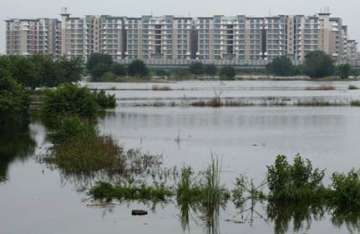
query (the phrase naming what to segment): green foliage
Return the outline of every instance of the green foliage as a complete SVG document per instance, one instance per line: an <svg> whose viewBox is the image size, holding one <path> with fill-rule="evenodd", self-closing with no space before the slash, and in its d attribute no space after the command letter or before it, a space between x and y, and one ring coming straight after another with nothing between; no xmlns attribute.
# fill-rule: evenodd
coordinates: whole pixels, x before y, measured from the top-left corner
<svg viewBox="0 0 360 234"><path fill-rule="evenodd" d="M322 51L312 51L314 52L310 52L305 56L304 69L305 74L311 77L312 78L321 78L333 75L335 70L334 63L331 57L324 52Z"/></svg>
<svg viewBox="0 0 360 234"><path fill-rule="evenodd" d="M173 192L168 188L163 185L159 185L149 186L142 184L140 186L130 185L123 186L117 185L119 186L114 186L109 183L104 182L100 182L90 189L89 193L94 199L101 200L110 201L114 199L121 201L131 201L135 200L140 201L151 201L155 202L162 201L168 201L169 197L173 196Z"/></svg>
<svg viewBox="0 0 360 234"><path fill-rule="evenodd" d="M270 192L270 200L286 202L307 201L313 201L319 199L324 192L324 188L322 184L322 180L324 176L324 170L315 169L314 170L310 161L302 159L300 155L295 156L293 164L289 164L285 156L279 155L276 159L274 165L268 166L267 179L268 185Z"/></svg>
<svg viewBox="0 0 360 234"><path fill-rule="evenodd" d="M95 65L91 68L90 72L92 79L92 81L103 81L103 79L105 79L109 77L109 73L110 75L114 75L110 72L109 72L111 69L109 65L101 63Z"/></svg>
<svg viewBox="0 0 360 234"><path fill-rule="evenodd" d="M235 76L236 76L236 72L234 68L231 66L225 66L221 68L219 74L221 80L234 80Z"/></svg>
<svg viewBox="0 0 360 234"><path fill-rule="evenodd" d="M103 90L99 91L94 93L96 100L97 104L104 109L111 108L115 108L116 106L116 100L115 95L113 95L105 94L107 93Z"/></svg>
<svg viewBox="0 0 360 234"><path fill-rule="evenodd" d="M98 136L84 126L80 126L81 129L81 133L77 133L60 143L53 146L49 155L45 159L46 162L56 166L58 168L66 175L80 175L91 176L97 173L104 172L108 174L116 173L124 168L124 162L122 158L123 150L122 148L116 145L112 138L104 136ZM70 130L64 131L66 133L61 135L64 136L71 134ZM59 137L58 139L63 139Z"/></svg>
<svg viewBox="0 0 360 234"><path fill-rule="evenodd" d="M360 100L353 100L355 101L351 101L350 105L356 107L360 107Z"/></svg>
<svg viewBox="0 0 360 234"><path fill-rule="evenodd" d="M282 56L276 58L270 63L266 66L266 69L272 74L278 76L290 76L295 75L295 68L290 59L286 56Z"/></svg>
<svg viewBox="0 0 360 234"><path fill-rule="evenodd" d="M355 171L353 170L346 174L338 173L334 173L332 176L332 188L333 192L331 198L331 202L336 205L337 209L348 210L360 210L360 171Z"/></svg>
<svg viewBox="0 0 360 234"><path fill-rule="evenodd" d="M39 87L53 87L63 83L80 81L83 70L83 64L80 58L69 59L61 58L56 60L49 56L41 55L35 55L30 57L18 56L0 56L0 73L10 75L14 79L26 87L34 88Z"/></svg>
<svg viewBox="0 0 360 234"><path fill-rule="evenodd" d="M66 84L58 87L56 89L47 91L44 98L42 109L42 114L45 119L53 123L64 117L71 116L78 116L84 118L94 119L97 115L100 108L97 102L96 97L88 88L83 87L79 87L75 85L70 84Z"/></svg>
<svg viewBox="0 0 360 234"><path fill-rule="evenodd" d="M204 74L204 69L205 71L204 65L200 62L194 62L196 63L192 63L189 67L189 70L191 74L197 75L201 75Z"/></svg>
<svg viewBox="0 0 360 234"><path fill-rule="evenodd" d="M65 143L67 141L71 141L77 139L75 138L95 137L96 135L96 131L93 125L87 121L83 121L78 117L66 117L63 119L61 119L60 125L56 127L56 131L54 135L53 134L54 143L57 144Z"/></svg>
<svg viewBox="0 0 360 234"><path fill-rule="evenodd" d="M139 60L133 60L128 66L128 75L133 76L142 77L146 77L148 75L149 71L146 65L143 61Z"/></svg>
<svg viewBox="0 0 360 234"><path fill-rule="evenodd" d="M209 65L205 65L204 69L204 73L210 76L214 76L216 75L218 71L216 65L212 64L207 64Z"/></svg>
<svg viewBox="0 0 360 234"><path fill-rule="evenodd" d="M117 81L117 77L111 72L105 72L98 81L105 82L112 82Z"/></svg>
<svg viewBox="0 0 360 234"><path fill-rule="evenodd" d="M95 54L91 54L87 61L86 67L91 76L94 81L99 81L103 75L105 73L111 71L111 70L113 63L112 57L109 55L102 54L98 53L93 53Z"/></svg>
<svg viewBox="0 0 360 234"><path fill-rule="evenodd" d="M2 76L4 77L0 77L0 131L9 130L14 131L26 127L28 123L29 117L28 110L29 112L29 95L27 91L19 84L14 80L7 76L6 77Z"/></svg>
<svg viewBox="0 0 360 234"><path fill-rule="evenodd" d="M349 78L352 69L350 64L341 64L336 67L336 72L338 76L342 79L346 79Z"/></svg>
<svg viewBox="0 0 360 234"><path fill-rule="evenodd" d="M127 74L127 69L124 65L116 63L114 63L111 68L111 72L115 75L118 76L126 76Z"/></svg>

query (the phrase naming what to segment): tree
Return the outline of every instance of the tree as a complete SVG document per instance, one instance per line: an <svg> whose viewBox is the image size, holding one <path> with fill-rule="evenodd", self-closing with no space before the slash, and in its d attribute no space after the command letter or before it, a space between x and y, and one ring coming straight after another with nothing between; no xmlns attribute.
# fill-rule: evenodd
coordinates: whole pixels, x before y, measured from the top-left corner
<svg viewBox="0 0 360 234"><path fill-rule="evenodd" d="M107 73L110 71L110 67L107 65L102 63L98 63L100 64L97 64L91 69L91 73L92 81L102 81L102 77Z"/></svg>
<svg viewBox="0 0 360 234"><path fill-rule="evenodd" d="M189 68L190 73L195 75L199 75L204 74L204 65L200 62L194 62L196 63L192 63Z"/></svg>
<svg viewBox="0 0 360 234"><path fill-rule="evenodd" d="M205 74L209 75L210 76L215 76L217 73L217 69L216 65L212 64L209 64L205 66Z"/></svg>
<svg viewBox="0 0 360 234"><path fill-rule="evenodd" d="M128 67L128 73L131 77L132 76L144 77L148 75L149 71L146 65L143 61L139 60L135 60L131 62Z"/></svg>
<svg viewBox="0 0 360 234"><path fill-rule="evenodd" d="M322 51L314 51L309 53L305 56L304 69L305 74L311 77L312 78L320 78L332 75L334 74L335 67L334 69L334 63L331 57L324 52Z"/></svg>
<svg viewBox="0 0 360 234"><path fill-rule="evenodd" d="M282 56L276 58L270 63L266 66L266 69L272 74L278 76L291 76L295 74L295 68L290 59L286 56Z"/></svg>
<svg viewBox="0 0 360 234"><path fill-rule="evenodd" d="M337 70L337 74L339 75L341 79L347 79L349 77L351 70L351 65L349 64L340 64L342 65L338 65L336 69Z"/></svg>
<svg viewBox="0 0 360 234"><path fill-rule="evenodd" d="M236 75L236 71L235 70L232 66L225 66L220 69L220 79L223 80L234 80L234 79Z"/></svg>
<svg viewBox="0 0 360 234"><path fill-rule="evenodd" d="M104 74L112 70L113 61L111 56L106 54L94 53L95 54L91 54L87 62L86 67L91 76L95 81L99 81L103 75Z"/></svg>
<svg viewBox="0 0 360 234"><path fill-rule="evenodd" d="M86 67L90 72L94 66L95 67L98 64L103 64L109 67L113 64L113 60L111 56L109 55L97 53L92 53L94 54L91 54L87 62ZM110 69L109 70L110 72Z"/></svg>
<svg viewBox="0 0 360 234"><path fill-rule="evenodd" d="M127 73L126 67L123 65L118 63L114 63L112 66L111 71L114 75L119 76L125 76Z"/></svg>
<svg viewBox="0 0 360 234"><path fill-rule="evenodd" d="M9 76L1 76L0 79L0 131L9 130L11 131L20 130L27 126L29 119L29 115L28 113L30 101L29 100L29 95L22 85L21 85Z"/></svg>

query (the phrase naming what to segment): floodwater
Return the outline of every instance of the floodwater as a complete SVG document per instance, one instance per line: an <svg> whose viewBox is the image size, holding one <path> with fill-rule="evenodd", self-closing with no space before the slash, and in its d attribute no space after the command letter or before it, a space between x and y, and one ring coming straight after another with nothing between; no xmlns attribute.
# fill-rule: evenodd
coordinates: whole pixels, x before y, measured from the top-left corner
<svg viewBox="0 0 360 234"><path fill-rule="evenodd" d="M256 184L260 184L264 178L267 165L272 164L277 154L285 154L291 158L298 153L312 161L314 166L326 169L327 177L334 171L346 172L353 168L360 168L360 146L359 142L360 124L360 107L236 107L216 108L176 107L139 107L120 105L113 111L109 111L99 123L99 129L102 134L111 135L121 145L127 149L136 148L155 154L162 154L165 167L189 165L197 169L205 169L212 157L217 157L222 163L222 182L231 188L237 175L243 174L254 179ZM198 213L191 211L189 229L183 230L181 223L181 213L175 202L159 204L155 207L137 203L115 204L104 207L93 206L86 193L73 181L63 177L59 171L51 169L37 160L49 143L46 138L46 130L41 123L35 122L30 125L29 131L19 136L0 137L0 151L2 158L0 164L0 234L66 234L98 233L111 234L118 233L149 234L213 233L224 234L247 233L345 233L358 233L360 229L359 221L353 219L347 223L326 212L320 217L307 210L299 215L283 212L274 217L264 205L258 204L255 210L242 213L229 203L226 209L221 210L216 226L209 228ZM283 95L287 92L308 95L344 95L355 99L360 94L357 90L349 91L345 88L351 83L343 82L330 82L338 89L329 91L306 91L303 87L323 85L323 82L287 81L245 81L235 83L233 93L241 93L258 96ZM149 87L153 84L90 84L90 86L110 89L116 86L116 90L109 91L115 93L119 102L129 97L182 96L173 92L192 92L189 87L202 87L201 82L180 82L171 85L180 87L184 90L161 91L141 90L145 86ZM205 96L217 87L215 82L203 82L205 89L196 91ZM130 216L132 208L146 209L150 211L149 216L137 217ZM232 82L227 82L226 86L231 86Z"/></svg>

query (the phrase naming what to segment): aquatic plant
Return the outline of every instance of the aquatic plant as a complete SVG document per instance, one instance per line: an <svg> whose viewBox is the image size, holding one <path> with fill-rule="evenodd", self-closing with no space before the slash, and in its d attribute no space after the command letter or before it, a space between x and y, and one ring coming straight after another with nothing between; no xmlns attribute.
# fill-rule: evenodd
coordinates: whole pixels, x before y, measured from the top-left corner
<svg viewBox="0 0 360 234"><path fill-rule="evenodd" d="M153 91L171 91L172 90L171 87L167 86L153 85L152 88Z"/></svg>
<svg viewBox="0 0 360 234"><path fill-rule="evenodd" d="M305 90L321 91L331 90L335 90L336 88L334 86L328 85L320 85L322 86L312 87L306 87Z"/></svg>
<svg viewBox="0 0 360 234"><path fill-rule="evenodd" d="M355 101L351 101L350 105L351 103L351 106L358 107L360 106L360 100L353 100Z"/></svg>
<svg viewBox="0 0 360 234"><path fill-rule="evenodd" d="M360 210L360 171L351 170L348 174L340 173L334 173L332 176L332 183L331 204L342 210Z"/></svg>
<svg viewBox="0 0 360 234"><path fill-rule="evenodd" d="M90 189L89 194L93 198L97 200L103 200L108 202L114 199L121 201L130 201L134 200L143 201L149 201L156 202L161 201L163 202L168 200L173 194L172 190L164 185L157 185L149 186L143 183L137 186L137 185L130 184L122 186L123 185L113 185L109 183L105 182L98 182L95 186Z"/></svg>
<svg viewBox="0 0 360 234"><path fill-rule="evenodd" d="M350 90L357 90L360 88L355 85L349 85L348 88Z"/></svg>
<svg viewBox="0 0 360 234"><path fill-rule="evenodd" d="M270 191L269 196L269 200L274 201L290 202L307 201L311 202L321 200L326 192L324 187L322 184L322 180L324 176L324 171L317 168L314 169L310 161L302 159L301 155L296 155L292 164L288 163L286 156L282 155L278 155L273 165L268 166L267 177L268 186Z"/></svg>
<svg viewBox="0 0 360 234"><path fill-rule="evenodd" d="M111 108L115 108L116 106L116 100L115 95L105 94L107 93L103 90L99 91L94 92L95 97L96 101L100 107L104 109Z"/></svg>

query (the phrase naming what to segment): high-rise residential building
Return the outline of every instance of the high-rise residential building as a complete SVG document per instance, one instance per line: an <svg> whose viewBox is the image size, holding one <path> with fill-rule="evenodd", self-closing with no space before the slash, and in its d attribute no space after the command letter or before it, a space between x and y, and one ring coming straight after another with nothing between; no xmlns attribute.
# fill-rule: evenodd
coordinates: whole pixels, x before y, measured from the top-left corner
<svg viewBox="0 0 360 234"><path fill-rule="evenodd" d="M55 56L59 56L61 50L60 45L61 23L58 19L40 18L38 19L14 19L6 20L6 48L7 54L16 55L24 55L43 54L47 54Z"/></svg>
<svg viewBox="0 0 360 234"><path fill-rule="evenodd" d="M349 39L347 26L343 25L342 18L333 17L328 13L321 13L312 16L296 15L283 15L267 17L251 17L243 15L231 16L216 15L211 17L177 17L169 15L157 17L149 15L140 17L110 16L106 15L98 16L73 17L64 9L61 15L61 21L56 19L13 19L7 21L7 53L28 55L41 53L69 57L82 57L86 59L93 53L101 53L111 55L114 60L125 63L135 59L141 59L150 64L188 64L195 61L218 64L247 64L252 65L265 64L280 56L287 56L295 63L299 64L303 62L307 53L317 50L321 50L332 56L337 63L344 63L357 61L357 43Z"/></svg>

